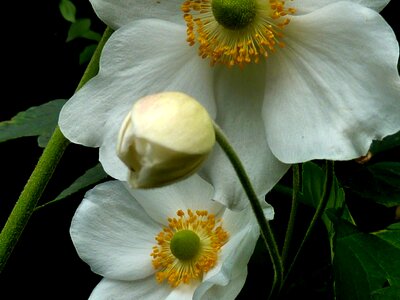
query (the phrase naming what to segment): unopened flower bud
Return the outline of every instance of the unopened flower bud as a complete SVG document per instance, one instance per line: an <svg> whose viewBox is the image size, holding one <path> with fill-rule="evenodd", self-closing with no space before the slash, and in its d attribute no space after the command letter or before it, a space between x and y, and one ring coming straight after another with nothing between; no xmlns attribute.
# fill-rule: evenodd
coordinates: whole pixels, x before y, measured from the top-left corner
<svg viewBox="0 0 400 300"><path fill-rule="evenodd" d="M185 178L195 173L207 157L215 143L215 134L212 121L208 113L202 105L190 96L177 92L166 92L147 96L137 101L125 119L119 133L119 138L117 148L117 153L120 159L127 165L130 170L129 182L135 188L149 188L167 185Z"/></svg>

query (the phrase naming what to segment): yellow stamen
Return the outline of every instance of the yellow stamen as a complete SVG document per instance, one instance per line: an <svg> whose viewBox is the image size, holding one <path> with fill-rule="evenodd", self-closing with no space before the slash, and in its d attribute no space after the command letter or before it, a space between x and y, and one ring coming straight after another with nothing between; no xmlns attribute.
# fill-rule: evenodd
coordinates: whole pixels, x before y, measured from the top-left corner
<svg viewBox="0 0 400 300"><path fill-rule="evenodd" d="M229 66L239 65L241 67L249 63L253 62L257 63L263 57L267 58L269 54L274 52L277 47L284 47L284 43L279 40L283 38L283 28L289 24L290 20L288 16L295 13L295 9L285 7L285 1L267 0L255 0L255 14L250 23L246 27L240 26L235 29L225 27L218 23L213 13L212 0L185 0L181 7L184 19L187 25L187 41L191 46L198 42L199 46L199 55L203 58L210 58L211 65L222 64Z"/></svg>
<svg viewBox="0 0 400 300"><path fill-rule="evenodd" d="M188 208L186 213L181 210L177 210L177 218L168 218L169 224L155 237L157 244L153 249L151 256L153 257L152 262L155 269L159 270L156 274L156 280L160 283L166 280L173 288L182 283L188 283L192 280L201 280L203 275L215 266L218 260L218 256L221 248L228 240L228 234L221 226L222 221L216 219L214 215L202 210L194 212ZM189 258L180 259L174 256L171 250L171 241L176 233L183 231L191 231L199 237L200 243L198 251L194 256L188 255Z"/></svg>

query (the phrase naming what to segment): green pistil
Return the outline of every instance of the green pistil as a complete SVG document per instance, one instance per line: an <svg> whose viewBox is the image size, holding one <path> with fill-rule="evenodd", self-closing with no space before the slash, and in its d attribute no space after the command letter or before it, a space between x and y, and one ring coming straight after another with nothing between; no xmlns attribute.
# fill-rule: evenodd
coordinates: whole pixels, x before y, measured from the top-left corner
<svg viewBox="0 0 400 300"><path fill-rule="evenodd" d="M242 29L249 25L253 20L256 14L256 7L255 0L212 0L212 11L217 22L224 27L228 29L233 30Z"/></svg>
<svg viewBox="0 0 400 300"><path fill-rule="evenodd" d="M175 233L170 242L170 248L173 255L180 260L189 260L195 257L198 253L200 249L200 239L198 235L194 232L190 230L182 230Z"/></svg>

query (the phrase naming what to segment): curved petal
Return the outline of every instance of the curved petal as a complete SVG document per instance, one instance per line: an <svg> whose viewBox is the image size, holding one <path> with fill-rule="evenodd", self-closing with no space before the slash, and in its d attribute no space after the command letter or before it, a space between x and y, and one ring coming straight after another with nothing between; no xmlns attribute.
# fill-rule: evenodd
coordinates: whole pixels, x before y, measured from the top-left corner
<svg viewBox="0 0 400 300"><path fill-rule="evenodd" d="M90 0L91 3L98 17L105 23L112 28L116 29L134 20L148 18L156 18L184 24L183 14L180 8L183 0L159 0L155 1L147 0Z"/></svg>
<svg viewBox="0 0 400 300"><path fill-rule="evenodd" d="M100 159L106 172L113 177L120 180L126 180L128 172L126 168L116 156L116 146L119 129L125 116L131 108L134 102L145 95L167 91L178 91L183 92L193 97L203 104L211 116L215 116L215 106L212 85L212 69L207 62L199 58L195 49L186 44L186 27L164 21L147 19L134 22L127 25L114 32L105 46L101 57L99 74L91 80L72 97L65 105L60 114L59 125L64 135L73 142L93 147L101 147L100 154Z"/></svg>
<svg viewBox="0 0 400 300"><path fill-rule="evenodd" d="M193 294L198 284L183 284L176 288L172 288L167 284L159 284L153 275L140 280L132 281L119 281L106 278L102 279L92 292L88 300L107 300L111 299L124 300L130 300L134 299L147 300L161 299L170 300L181 300L192 299Z"/></svg>
<svg viewBox="0 0 400 300"><path fill-rule="evenodd" d="M206 274L202 282L195 293L195 299L200 299L206 295L210 297L212 295L225 295L214 299L234 299L244 285L247 274L247 265L253 252L259 236L259 228L254 217L252 210L249 208L237 212L226 209L223 219L223 228L229 232L229 241L221 248L220 263ZM235 281L235 286L232 285Z"/></svg>
<svg viewBox="0 0 400 300"><path fill-rule="evenodd" d="M183 300L192 299L194 293L196 289L199 284L199 282L193 282L195 283L186 284L182 284L175 288L171 290L171 292L165 300Z"/></svg>
<svg viewBox="0 0 400 300"><path fill-rule="evenodd" d="M193 298L195 300L205 299L209 299L228 300L235 299L240 292L244 285L246 281L247 275L247 267L241 270L240 274L233 278L225 285L216 285L211 282L205 282L198 287L195 292Z"/></svg>
<svg viewBox="0 0 400 300"><path fill-rule="evenodd" d="M254 216L252 209L249 207L246 209L239 211L226 210L223 217L223 226L230 234L228 242L222 247L220 258L221 263L219 268L217 267L206 274L204 281L210 281L220 285L224 285L232 278L245 269L252 254L260 233L259 227Z"/></svg>
<svg viewBox="0 0 400 300"><path fill-rule="evenodd" d="M88 264L94 272L106 277L116 279L130 280L141 279L154 273L150 254L155 243L155 237L161 229L159 225L153 222L136 200L130 195L121 182L111 181L97 186L86 194L84 199L78 208L72 220L70 231L71 237L79 256Z"/></svg>
<svg viewBox="0 0 400 300"><path fill-rule="evenodd" d="M261 109L265 84L265 69L260 65L250 65L243 69L229 69L225 67L219 68L215 75L216 96L218 113L215 121L223 130L242 162L260 199L264 198L265 194L274 186L290 167L277 160L270 150L267 144L262 120ZM248 200L236 173L226 155L217 145L200 173L213 184L216 192L213 198L233 209L242 209L248 205Z"/></svg>
<svg viewBox="0 0 400 300"><path fill-rule="evenodd" d="M263 111L268 143L273 153L281 160L288 163L302 162L314 159L348 160L365 155L374 139L381 139L400 130L400 83L397 67L399 54L398 45L394 33L381 16L372 10L350 2L340 2L325 7L307 15L294 17L285 32L287 46L273 54L267 62L266 90Z"/></svg>
<svg viewBox="0 0 400 300"><path fill-rule="evenodd" d="M88 300L107 300L111 299L124 300L140 299L147 300L162 299L166 299L172 290L168 285L164 284L158 284L154 276L150 276L141 280L131 281L124 281L114 280L106 278L102 279L92 292Z"/></svg>
<svg viewBox="0 0 400 300"><path fill-rule="evenodd" d="M287 5L296 8L296 15L309 13L321 8L327 5L332 4L336 2L343 1L343 0L296 0ZM364 6L375 10L379 12L391 1L389 0L346 0L349 2L357 3Z"/></svg>
<svg viewBox="0 0 400 300"><path fill-rule="evenodd" d="M217 215L224 208L221 204L210 200L214 192L213 187L199 176L195 174L190 177L174 184L159 188L142 190L140 189L130 189L130 193L136 198L149 216L157 222L167 225L168 223L167 219L171 217L176 217L176 211L181 210L186 211L187 209L198 210L206 210Z"/></svg>

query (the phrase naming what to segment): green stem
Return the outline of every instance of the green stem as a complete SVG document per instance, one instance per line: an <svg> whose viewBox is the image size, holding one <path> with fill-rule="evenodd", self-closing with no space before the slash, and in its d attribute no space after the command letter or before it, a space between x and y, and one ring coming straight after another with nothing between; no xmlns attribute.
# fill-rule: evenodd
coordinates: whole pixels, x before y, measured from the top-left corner
<svg viewBox="0 0 400 300"><path fill-rule="evenodd" d="M270 294L270 298L276 295L276 293L280 290L283 278L283 267L277 244L270 226L266 219L262 208L256 193L253 188L250 180L238 156L230 144L227 138L218 125L214 123L215 132L217 141L227 156L235 170L249 200L258 223L260 227L261 235L270 255L274 270L274 278Z"/></svg>
<svg viewBox="0 0 400 300"><path fill-rule="evenodd" d="M42 154L36 166L26 184L6 222L0 234L0 273L4 268L8 259L19 239L35 208L38 202L55 170L57 165L69 143L69 142L63 135L57 126L52 136ZM102 48L112 32L111 28L107 28L104 33L102 38L78 85L77 90L81 88L88 80L97 74L99 60Z"/></svg>
<svg viewBox="0 0 400 300"><path fill-rule="evenodd" d="M293 177L293 183L292 202L290 214L286 233L283 247L282 252L282 259L284 267L286 266L290 244L292 239L295 222L295 217L296 217L299 200L300 188L300 168L298 164L294 164L292 167Z"/></svg>
<svg viewBox="0 0 400 300"><path fill-rule="evenodd" d="M104 46L106 42L113 32L113 31L110 27L106 27L106 28L101 39L98 44L96 49L79 83L76 90L78 90L97 74L99 69L99 62L101 53Z"/></svg>
<svg viewBox="0 0 400 300"><path fill-rule="evenodd" d="M289 276L304 245L310 236L317 222L321 217L324 212L330 196L333 184L334 168L334 161L326 161L326 169L325 178L322 195L317 208L310 223L303 239L296 253L290 266L287 270L283 283L284 284L286 283Z"/></svg>
<svg viewBox="0 0 400 300"><path fill-rule="evenodd" d="M57 127L42 154L42 155L25 186L10 215L0 234L0 273L4 268L6 263L11 253L27 223L50 178L52 175L58 162L61 158L65 149L69 143L64 137L58 127Z"/></svg>

